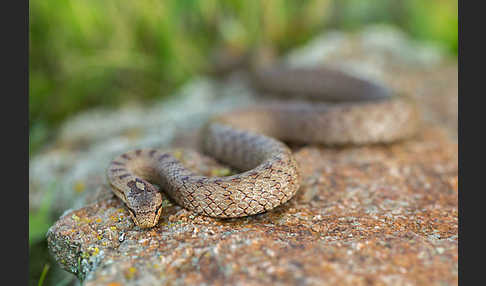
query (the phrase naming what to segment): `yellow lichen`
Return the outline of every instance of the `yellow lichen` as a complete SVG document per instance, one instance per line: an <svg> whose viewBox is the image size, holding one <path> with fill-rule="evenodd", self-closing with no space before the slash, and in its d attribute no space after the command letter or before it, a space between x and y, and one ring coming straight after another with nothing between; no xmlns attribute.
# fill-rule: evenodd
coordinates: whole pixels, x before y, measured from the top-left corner
<svg viewBox="0 0 486 286"><path fill-rule="evenodd" d="M175 150L173 153L173 155L175 158L180 160L182 157L182 151L180 150Z"/></svg>
<svg viewBox="0 0 486 286"><path fill-rule="evenodd" d="M74 191L78 193L82 193L85 189L86 187L84 183L85 182L79 181L77 181L74 185L73 187Z"/></svg>
<svg viewBox="0 0 486 286"><path fill-rule="evenodd" d="M137 271L138 270L134 267L130 267L125 273L125 277L128 279L130 279L134 277Z"/></svg>
<svg viewBox="0 0 486 286"><path fill-rule="evenodd" d="M216 176L218 177L223 176L227 176L231 174L231 170L227 168L214 168L216 169L211 169L211 176Z"/></svg>

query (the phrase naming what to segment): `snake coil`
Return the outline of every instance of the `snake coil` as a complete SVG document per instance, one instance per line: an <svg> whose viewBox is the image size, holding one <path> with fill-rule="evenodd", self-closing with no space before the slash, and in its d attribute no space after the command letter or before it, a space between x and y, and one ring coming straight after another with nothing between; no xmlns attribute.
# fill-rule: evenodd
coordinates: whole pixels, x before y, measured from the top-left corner
<svg viewBox="0 0 486 286"><path fill-rule="evenodd" d="M181 162L169 153L154 149L138 149L120 155L111 162L107 170L107 177L114 193L125 203L135 224L142 228L149 228L156 225L163 209L161 192L151 183L156 184L178 204L189 210L212 217L227 218L247 216L268 211L286 202L293 197L299 187L299 176L298 167L289 148L280 141L334 145L386 143L409 137L416 131L419 117L415 104L409 99L392 95L388 89L380 85L328 68L309 69L276 67L257 72L254 76L254 86L264 94L269 93L287 97L298 96L306 101L274 102L237 110L214 117L204 128L202 150L222 162L243 171L239 174L223 177L207 177L196 174L184 167Z"/></svg>

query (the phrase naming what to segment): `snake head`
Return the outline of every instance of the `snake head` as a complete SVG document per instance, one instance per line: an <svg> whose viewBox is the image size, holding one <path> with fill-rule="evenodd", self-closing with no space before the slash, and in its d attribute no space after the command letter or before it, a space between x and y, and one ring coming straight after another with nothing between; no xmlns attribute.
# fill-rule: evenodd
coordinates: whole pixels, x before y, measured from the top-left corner
<svg viewBox="0 0 486 286"><path fill-rule="evenodd" d="M156 225L160 217L162 210L162 204L163 200L161 194L157 188L151 184L143 180L137 178L137 179L128 182L127 184L130 190L126 195L126 203L131 217L135 224L141 228L150 228Z"/></svg>

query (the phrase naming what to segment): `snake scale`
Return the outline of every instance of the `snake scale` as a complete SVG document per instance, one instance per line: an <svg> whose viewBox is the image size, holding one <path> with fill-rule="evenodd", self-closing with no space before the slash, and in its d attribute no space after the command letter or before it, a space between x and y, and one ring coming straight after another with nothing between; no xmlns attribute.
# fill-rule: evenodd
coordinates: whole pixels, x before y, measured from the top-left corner
<svg viewBox="0 0 486 286"><path fill-rule="evenodd" d="M386 87L331 68L295 68L275 67L261 70L253 74L252 84L263 94L275 94L288 97L300 97L300 101L276 101L249 108L244 108L221 114L211 119L203 130L202 151L222 162L243 172L234 175L221 177L208 177L199 175L184 167L182 163L170 153L155 149L140 149L127 152L113 159L107 170L107 177L113 191L125 204L135 224L142 228L150 228L157 224L162 211L162 195L154 183L178 204L191 211L208 216L222 218L243 217L268 211L286 202L293 197L299 187L299 171L291 151L283 142L315 143L331 145L386 143L402 139L415 134L419 119L416 105L409 99L395 95Z"/></svg>

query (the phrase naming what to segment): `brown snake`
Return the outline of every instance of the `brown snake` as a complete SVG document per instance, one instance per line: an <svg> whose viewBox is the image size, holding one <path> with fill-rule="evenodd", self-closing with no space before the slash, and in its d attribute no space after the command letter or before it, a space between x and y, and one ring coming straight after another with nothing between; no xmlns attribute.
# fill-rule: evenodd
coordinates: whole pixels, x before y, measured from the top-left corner
<svg viewBox="0 0 486 286"><path fill-rule="evenodd" d="M181 162L168 152L152 149L141 149L127 152L115 158L107 168L107 177L114 193L125 203L135 224L142 228L149 228L156 225L162 211L162 196L157 187L149 182L155 183L178 204L189 210L208 216L222 218L243 217L268 211L286 202L293 197L299 187L298 167L289 148L280 141L337 145L380 143L392 142L412 135L417 128L418 114L415 104L408 99L392 96L388 88L329 68L308 69L275 68L256 72L253 83L263 93L276 93L281 95L306 97L307 101L265 104L220 115L212 119L203 130L202 148L204 152L224 163L243 171L239 174L222 177L207 177L196 174L184 167Z"/></svg>

